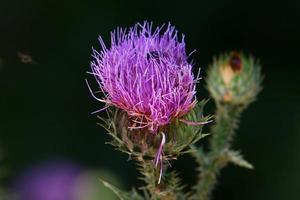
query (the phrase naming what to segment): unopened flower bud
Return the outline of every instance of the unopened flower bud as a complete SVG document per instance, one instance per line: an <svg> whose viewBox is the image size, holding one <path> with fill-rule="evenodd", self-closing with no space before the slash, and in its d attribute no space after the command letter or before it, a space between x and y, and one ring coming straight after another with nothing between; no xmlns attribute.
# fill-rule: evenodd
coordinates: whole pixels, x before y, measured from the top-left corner
<svg viewBox="0 0 300 200"><path fill-rule="evenodd" d="M215 59L210 67L208 72L207 83L207 87L211 95L217 103L224 103L238 105L247 105L255 99L258 93L261 89L261 83L262 79L260 71L260 67L258 63L251 57L245 56L244 54L233 51L233 52L221 55Z"/></svg>

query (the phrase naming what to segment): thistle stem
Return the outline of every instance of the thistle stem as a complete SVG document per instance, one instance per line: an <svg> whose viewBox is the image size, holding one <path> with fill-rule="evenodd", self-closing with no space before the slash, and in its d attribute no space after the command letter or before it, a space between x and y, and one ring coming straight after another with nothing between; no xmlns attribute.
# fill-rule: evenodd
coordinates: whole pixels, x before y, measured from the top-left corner
<svg viewBox="0 0 300 200"><path fill-rule="evenodd" d="M162 169L153 167L153 162L150 160L145 160L142 156L138 156L140 157L137 157L138 164L138 168L140 172L143 176L142 181L143 179L146 184L146 186L142 188L145 192L147 192L150 197L151 200L165 200L170 199L170 195L175 195L168 192L170 191L166 191L166 186L162 180L159 184L158 179L161 175L161 170Z"/></svg>
<svg viewBox="0 0 300 200"><path fill-rule="evenodd" d="M240 115L243 109L243 107L229 105L225 104L226 105L217 105L216 122L212 129L212 137L210 141L210 151L205 154L200 152L196 155L200 165L200 175L198 183L195 187L196 193L191 199L200 200L208 200L211 198L211 194L217 182L217 177L223 167L225 167L229 161L226 157L226 152L230 149L232 141L236 128L237 128Z"/></svg>

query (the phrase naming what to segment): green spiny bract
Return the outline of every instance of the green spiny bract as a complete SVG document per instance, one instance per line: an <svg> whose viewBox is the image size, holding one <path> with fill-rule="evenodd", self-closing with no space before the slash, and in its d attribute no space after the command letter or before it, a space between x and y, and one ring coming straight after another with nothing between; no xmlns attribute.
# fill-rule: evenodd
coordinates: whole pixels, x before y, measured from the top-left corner
<svg viewBox="0 0 300 200"><path fill-rule="evenodd" d="M262 78L260 73L261 69L260 65L252 57L233 51L233 52L223 54L218 57L214 58L213 62L208 71L208 76L206 80L208 89L211 95L215 100L217 104L223 103L235 105L246 106L250 103L255 100L256 96L261 89L261 84Z"/></svg>
<svg viewBox="0 0 300 200"><path fill-rule="evenodd" d="M102 121L100 125L104 127L112 137L112 141L108 142L117 148L117 149L134 157L137 156L143 156L144 159L154 159L156 153L161 141L161 134L152 134L147 128L143 129L140 128L134 129L127 127L134 127L134 121L133 123L125 112L116 108L109 108L109 119L104 119L99 117ZM200 140L206 134L202 134L202 130L203 124L209 120L210 120L211 116L204 117L203 112L203 108L207 101L202 101L197 103L197 106L182 118L187 121L204 123L197 126L195 126L186 124L178 119L174 119L171 124L161 127L159 131L164 133L166 136L166 142L164 146L164 160L172 160L185 153L187 153L191 150L190 146Z"/></svg>

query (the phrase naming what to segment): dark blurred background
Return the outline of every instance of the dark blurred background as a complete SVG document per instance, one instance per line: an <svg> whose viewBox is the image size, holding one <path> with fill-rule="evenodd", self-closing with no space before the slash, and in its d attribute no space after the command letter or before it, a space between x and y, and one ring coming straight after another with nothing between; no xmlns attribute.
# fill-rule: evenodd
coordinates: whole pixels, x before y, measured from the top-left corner
<svg viewBox="0 0 300 200"><path fill-rule="evenodd" d="M141 183L136 180L137 173L133 161L127 161L126 155L114 151L112 147L104 144L109 138L103 129L96 125L97 118L89 114L103 106L92 98L84 82L85 78L93 79L87 73L91 56L91 47L100 48L97 39L100 34L109 45L109 32L118 26L126 27L145 20L153 21L157 26L170 21L182 33L186 34L187 51L198 50L192 55L197 66L202 68L203 76L214 55L231 49L242 50L259 58L265 77L264 88L257 101L245 111L235 143L235 149L242 149L244 156L255 166L255 170L250 171L230 165L222 173L219 184L214 194L214 199L247 200L295 200L300 199L300 70L299 66L300 6L299 1L264 1L260 0L244 1L235 0L187 1L168 0L164 1L115 1L87 0L83 1L67 0L58 1L48 0L1 0L0 5L0 160L0 177L2 190L12 191L27 171L46 162L66 162L81 169L96 172L88 180L96 180L95 188L99 187L100 194L103 187L96 179L101 176L114 179L116 184L126 190ZM174 164L183 176L184 184L192 184L195 179L193 159L184 157ZM199 98L208 98L203 81L199 86ZM108 196L98 195L98 199L113 199ZM214 111L207 109L207 114Z"/></svg>

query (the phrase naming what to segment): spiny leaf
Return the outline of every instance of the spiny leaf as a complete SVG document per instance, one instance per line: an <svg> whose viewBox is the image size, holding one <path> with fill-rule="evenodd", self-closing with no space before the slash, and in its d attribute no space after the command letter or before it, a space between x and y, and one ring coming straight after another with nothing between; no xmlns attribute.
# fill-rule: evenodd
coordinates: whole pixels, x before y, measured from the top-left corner
<svg viewBox="0 0 300 200"><path fill-rule="evenodd" d="M205 138L206 137L211 135L211 133L204 133L201 135L201 139Z"/></svg>
<svg viewBox="0 0 300 200"><path fill-rule="evenodd" d="M109 183L105 181L100 178L99 177L99 181L103 183L104 186L108 188L113 192L114 192L114 195L115 193L117 197L121 200L143 200L143 198L139 195L135 189L131 189L133 190L130 192L126 192L122 191L116 187Z"/></svg>
<svg viewBox="0 0 300 200"><path fill-rule="evenodd" d="M235 151L228 151L227 154L229 161L238 166L243 167L249 169L254 169L254 166L243 158L243 156L239 153L241 152Z"/></svg>

